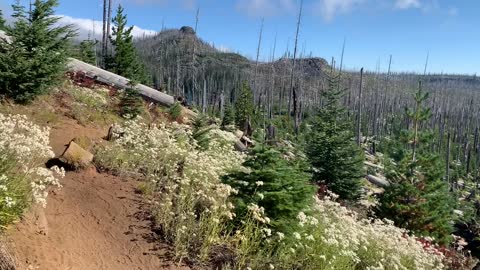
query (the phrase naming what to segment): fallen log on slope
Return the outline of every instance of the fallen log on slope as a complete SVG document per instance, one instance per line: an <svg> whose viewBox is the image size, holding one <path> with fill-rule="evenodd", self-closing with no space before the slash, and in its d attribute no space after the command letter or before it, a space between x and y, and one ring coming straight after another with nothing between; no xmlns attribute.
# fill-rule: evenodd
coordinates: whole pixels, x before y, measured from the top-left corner
<svg viewBox="0 0 480 270"><path fill-rule="evenodd" d="M377 186L382 187L386 187L390 186L390 182L387 180L379 176L369 175L367 175L366 178L369 182Z"/></svg>
<svg viewBox="0 0 480 270"><path fill-rule="evenodd" d="M130 87L129 82L131 81L126 78L108 71L102 69L79 60L70 57L67 66L68 71L73 72L84 72L88 76L99 82L114 86L115 88L124 89ZM161 105L168 107L172 106L175 102L174 97L149 87L142 84L138 84L133 87L139 91L140 95L143 97Z"/></svg>

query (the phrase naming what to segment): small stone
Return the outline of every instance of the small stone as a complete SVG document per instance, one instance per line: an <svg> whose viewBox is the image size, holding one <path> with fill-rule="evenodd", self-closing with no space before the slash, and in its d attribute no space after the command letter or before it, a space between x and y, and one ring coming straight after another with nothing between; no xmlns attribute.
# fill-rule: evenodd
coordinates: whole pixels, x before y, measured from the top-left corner
<svg viewBox="0 0 480 270"><path fill-rule="evenodd" d="M61 161L75 168L84 168L88 166L93 160L93 154L89 152L81 147L76 143L72 140L69 145L60 158Z"/></svg>

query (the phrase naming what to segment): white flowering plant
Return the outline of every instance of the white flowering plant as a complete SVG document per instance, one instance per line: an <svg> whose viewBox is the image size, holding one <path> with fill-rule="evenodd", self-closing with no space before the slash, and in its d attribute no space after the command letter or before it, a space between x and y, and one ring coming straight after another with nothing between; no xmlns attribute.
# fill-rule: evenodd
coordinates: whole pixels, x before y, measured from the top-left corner
<svg viewBox="0 0 480 270"><path fill-rule="evenodd" d="M224 229L226 220L234 219L233 206L228 200L229 196L237 191L231 187L221 182L220 177L228 172L241 166L244 156L234 150L234 136L217 128L212 128L209 135L210 141L207 150L200 150L192 136L192 131L188 126L175 123L155 125L144 124L139 118L114 127L114 143L97 147L95 163L99 166L119 174L136 174L142 178L151 185L153 211L157 224L162 230L166 239L174 245L177 257L181 260L188 257L192 257L202 260L206 260L210 254L210 248L220 243L221 233Z"/></svg>
<svg viewBox="0 0 480 270"><path fill-rule="evenodd" d="M96 153L96 164L119 174L135 174L144 179L151 191L148 197L151 203L154 218L165 239L173 245L177 259L209 265L218 258L229 258L219 263L225 269L305 269L309 270L326 269L446 269L443 255L434 247L426 247L407 231L396 227L389 221L358 219L356 214L337 203L334 194L324 200L319 200L312 193L310 203L303 204L305 209L296 208L290 221L295 231L281 231L271 225L276 221L267 215L268 206L260 204L270 196L271 188L275 181L269 182L263 177L253 177L246 180L231 177L230 181L221 181L223 177L232 176L232 172L252 173L255 166L262 166L261 160L252 158L250 162L257 163L249 168L242 166L246 157L233 149L234 135L214 127L209 132L210 143L206 149L199 148L193 138L191 128L176 123L156 125L148 125L137 119L114 127L114 141L98 147ZM245 201L245 213L238 217L234 203L244 190L243 186L250 186L253 197L251 201ZM236 225L232 228L232 219ZM268 171L273 173L273 167Z"/></svg>
<svg viewBox="0 0 480 270"><path fill-rule="evenodd" d="M54 156L49 144L49 129L40 127L27 120L26 116L16 115L6 115L0 114L0 226L4 227L12 222L20 216L25 208L31 203L38 203L45 206L49 187L61 187L59 179L64 176L64 170L57 167L50 169L44 167L45 162Z"/></svg>

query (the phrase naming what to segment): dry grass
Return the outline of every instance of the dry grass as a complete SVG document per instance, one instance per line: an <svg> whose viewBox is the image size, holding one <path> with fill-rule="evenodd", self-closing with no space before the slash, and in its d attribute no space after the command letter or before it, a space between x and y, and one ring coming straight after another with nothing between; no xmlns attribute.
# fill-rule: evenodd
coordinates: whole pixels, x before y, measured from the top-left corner
<svg viewBox="0 0 480 270"><path fill-rule="evenodd" d="M36 124L43 126L52 126L58 123L59 119L58 114L55 107L56 103L55 97L51 95L44 95L40 96L27 106L15 104L12 102L5 100L0 101L0 113L7 114L15 114L26 115L28 119Z"/></svg>

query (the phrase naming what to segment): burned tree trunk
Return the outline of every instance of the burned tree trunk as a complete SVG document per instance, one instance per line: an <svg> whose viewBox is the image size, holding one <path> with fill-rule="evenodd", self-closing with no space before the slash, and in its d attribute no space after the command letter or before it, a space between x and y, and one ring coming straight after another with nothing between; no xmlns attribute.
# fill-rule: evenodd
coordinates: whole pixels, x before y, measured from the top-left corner
<svg viewBox="0 0 480 270"><path fill-rule="evenodd" d="M361 143L361 124L362 104L362 97L363 79L363 75L364 69L362 68L360 72L360 78L359 93L357 117L357 121L356 126L357 136L356 141L359 146Z"/></svg>

